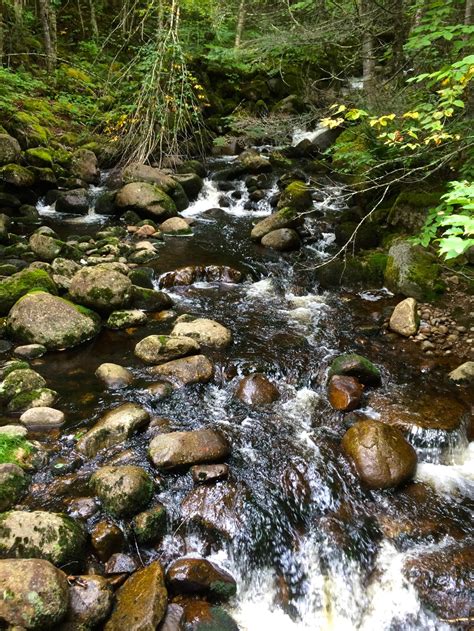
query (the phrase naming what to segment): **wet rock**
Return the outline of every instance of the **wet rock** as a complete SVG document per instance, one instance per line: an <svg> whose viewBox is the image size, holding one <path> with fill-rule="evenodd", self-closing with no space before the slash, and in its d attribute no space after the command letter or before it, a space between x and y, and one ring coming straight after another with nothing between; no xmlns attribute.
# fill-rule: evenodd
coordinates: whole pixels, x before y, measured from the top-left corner
<svg viewBox="0 0 474 631"><path fill-rule="evenodd" d="M182 185L177 179L162 170L142 164L136 163L130 165L123 170L122 175L122 179L125 184L130 183L137 183L140 185L147 183L154 186L172 199L178 211L181 211L188 207L189 201Z"/></svg>
<svg viewBox="0 0 474 631"><path fill-rule="evenodd" d="M461 382L465 381L467 382L474 381L474 361L468 361L457 367L456 369L449 373L449 379L455 382Z"/></svg>
<svg viewBox="0 0 474 631"><path fill-rule="evenodd" d="M32 291L42 290L52 294L57 294L57 289L56 285L48 274L43 270L25 269L10 276L0 281L0 315L5 315L18 300L26 294Z"/></svg>
<svg viewBox="0 0 474 631"><path fill-rule="evenodd" d="M170 383L154 382L156 383L151 383L146 386L146 390L157 400L163 399L171 395L173 391L173 387ZM150 423L150 428L152 427Z"/></svg>
<svg viewBox="0 0 474 631"><path fill-rule="evenodd" d="M100 521L94 528L91 533L91 541L95 552L101 561L105 561L110 558L111 554L119 552L123 548L125 541L123 533L115 524L105 521Z"/></svg>
<svg viewBox="0 0 474 631"><path fill-rule="evenodd" d="M74 347L85 341L94 337L100 331L100 318L92 311L75 305L63 299L44 292L37 292L25 296L18 301L10 311L7 321L7 325L14 338L27 343L35 343L44 345L48 350L56 350Z"/></svg>
<svg viewBox="0 0 474 631"><path fill-rule="evenodd" d="M174 561L168 568L166 574L166 582L172 592L176 594L192 594L201 595L212 599L225 601L236 594L237 588L234 578L227 572L205 559L191 558L184 558Z"/></svg>
<svg viewBox="0 0 474 631"><path fill-rule="evenodd" d="M342 447L346 454L353 462L360 478L371 489L384 489L398 486L412 478L416 471L417 459L416 453L412 446L407 442L400 431L394 427L390 427L378 421L367 420L356 423L348 430L342 440Z"/></svg>
<svg viewBox="0 0 474 631"><path fill-rule="evenodd" d="M20 418L20 422L29 429L37 430L40 429L55 429L61 427L65 421L65 417L64 413L57 409L46 407L34 407L23 413Z"/></svg>
<svg viewBox="0 0 474 631"><path fill-rule="evenodd" d="M20 394L38 390L46 386L46 382L40 374L33 370L28 368L18 369L10 371L0 384L0 398L5 401L9 401Z"/></svg>
<svg viewBox="0 0 474 631"><path fill-rule="evenodd" d="M151 499L153 492L153 481L146 471L140 467L131 465L126 466L108 466L100 468L91 478L91 485L107 511L118 517L135 514L145 507Z"/></svg>
<svg viewBox="0 0 474 631"><path fill-rule="evenodd" d="M211 604L204 600L188 599L182 598L180 602L184 609L185 629L191 631L205 631L209 629L221 631L239 631L239 628L231 616L222 608Z"/></svg>
<svg viewBox="0 0 474 631"><path fill-rule="evenodd" d="M132 310L120 310L112 312L109 316L105 326L108 328L115 330L126 329L126 328L139 326L145 324L147 320L147 316L143 311L136 309Z"/></svg>
<svg viewBox="0 0 474 631"><path fill-rule="evenodd" d="M160 226L160 231L165 234L192 234L192 231L189 225L183 218L179 217L172 217L163 222Z"/></svg>
<svg viewBox="0 0 474 631"><path fill-rule="evenodd" d="M17 140L13 137L5 133L0 133L0 166L2 166L13 163L17 162L19 160L21 153L21 148Z"/></svg>
<svg viewBox="0 0 474 631"><path fill-rule="evenodd" d="M270 404L279 399L280 395L279 391L276 386L272 383L263 375L259 373L255 373L244 378L240 381L235 393L236 398L248 405L255 406Z"/></svg>
<svg viewBox="0 0 474 631"><path fill-rule="evenodd" d="M164 582L163 572L159 562L155 561L145 568L140 570L130 577L118 591L116 597L116 603L111 617L105 626L105 631L154 631L165 615L167 607L167 593Z"/></svg>
<svg viewBox="0 0 474 631"><path fill-rule="evenodd" d="M202 318L197 318L184 314L177 319L172 331L171 335L177 337L189 337L195 340L201 345L216 348L224 348L230 345L232 341L232 334L230 330L219 323L213 320Z"/></svg>
<svg viewBox="0 0 474 631"><path fill-rule="evenodd" d="M131 556L127 554L120 553L116 553L111 556L105 565L105 570L106 574L110 575L119 574L131 574L137 570L139 566L136 560Z"/></svg>
<svg viewBox="0 0 474 631"><path fill-rule="evenodd" d="M93 151L82 148L75 151L71 159L70 171L72 176L76 177L89 184L96 184L99 180L100 172L98 167L97 158Z"/></svg>
<svg viewBox="0 0 474 631"><path fill-rule="evenodd" d="M227 464L213 464L209 465L193 465L190 470L194 481L196 484L214 482L227 478L229 473L229 468Z"/></svg>
<svg viewBox="0 0 474 631"><path fill-rule="evenodd" d="M37 257L39 259L46 262L51 261L58 257L62 250L63 245L62 242L49 236L44 234L34 233L29 240L29 245L31 250Z"/></svg>
<svg viewBox="0 0 474 631"><path fill-rule="evenodd" d="M209 265L211 266L188 266L165 273L160 278L160 287L165 288L176 286L183 286L190 285L196 282L212 282L235 283L241 281L242 275L240 271L227 266Z"/></svg>
<svg viewBox="0 0 474 631"><path fill-rule="evenodd" d="M214 371L214 367L211 361L205 355L195 355L175 360L149 369L151 374L176 382L180 385L187 385L197 383L207 383L213 377Z"/></svg>
<svg viewBox="0 0 474 631"><path fill-rule="evenodd" d="M409 337L416 334L419 326L419 318L417 312L417 301L413 298L407 298L398 304L397 304L390 318L389 326L391 330L405 337Z"/></svg>
<svg viewBox="0 0 474 631"><path fill-rule="evenodd" d="M10 463L0 464L0 511L7 511L18 502L25 492L28 486L28 479L22 468L16 464Z"/></svg>
<svg viewBox="0 0 474 631"><path fill-rule="evenodd" d="M110 389L122 389L131 385L134 380L133 374L127 369L119 365L111 363L104 363L98 367L95 373L98 378Z"/></svg>
<svg viewBox="0 0 474 631"><path fill-rule="evenodd" d="M134 518L132 528L138 543L144 545L157 542L163 537L166 531L167 516L165 507L160 504L147 511L141 513Z"/></svg>
<svg viewBox="0 0 474 631"><path fill-rule="evenodd" d="M214 485L204 485L196 486L184 499L181 505L181 514L182 518L203 526L229 539L233 538L246 527L246 520L244 511L247 498L247 494L243 486L229 482L219 482Z"/></svg>
<svg viewBox="0 0 474 631"><path fill-rule="evenodd" d="M89 457L94 457L99 451L121 443L129 438L149 421L149 415L147 411L139 405L132 403L125 403L107 412L97 423L94 427L90 430L78 441L77 446L78 451Z"/></svg>
<svg viewBox="0 0 474 631"><path fill-rule="evenodd" d="M363 385L354 377L339 375L335 375L329 380L328 392L329 400L332 407L337 410L345 412L353 410L359 407L364 389Z"/></svg>
<svg viewBox="0 0 474 631"><path fill-rule="evenodd" d="M266 247L279 251L291 251L299 248L301 244L299 236L295 230L288 228L282 228L280 229L274 230L266 234L262 239L261 244Z"/></svg>
<svg viewBox="0 0 474 631"><path fill-rule="evenodd" d="M132 301L134 309L140 309L146 311L162 311L168 309L173 305L173 301L167 294L163 292L141 287L133 286L132 291Z"/></svg>
<svg viewBox="0 0 474 631"><path fill-rule="evenodd" d="M279 229L290 228L295 224L297 217L297 212L289 208L284 208L260 221L254 226L251 232L251 239L256 240L260 240L268 234Z"/></svg>
<svg viewBox="0 0 474 631"><path fill-rule="evenodd" d="M99 504L95 498L85 497L71 499L67 503L69 516L75 519L80 519L85 521L89 519L97 513L99 509Z"/></svg>
<svg viewBox="0 0 474 631"><path fill-rule="evenodd" d="M184 613L184 609L180 605L172 603L168 605L165 616L162 621L158 628L158 631L183 631Z"/></svg>
<svg viewBox="0 0 474 631"><path fill-rule="evenodd" d="M255 175L272 171L272 166L269 160L254 150L250 149L243 152L239 155L238 162L239 166L241 166L243 172Z"/></svg>
<svg viewBox="0 0 474 631"><path fill-rule="evenodd" d="M160 469L167 470L191 465L218 461L227 457L230 452L230 447L227 441L220 432L212 429L201 429L187 432L173 432L156 436L151 442L149 448L149 455L154 465Z"/></svg>
<svg viewBox="0 0 474 631"><path fill-rule="evenodd" d="M98 575L76 576L69 588L69 607L66 620L91 627L95 627L107 617L112 607L113 595L112 589L104 578Z"/></svg>
<svg viewBox="0 0 474 631"><path fill-rule="evenodd" d="M28 559L20 560L8 559L0 561L0 618L10 629L35 629L40 630L54 628L65 616L68 606L69 596L66 575L46 560Z"/></svg>
<svg viewBox="0 0 474 631"><path fill-rule="evenodd" d="M468 544L458 543L439 548L434 551L429 551L407 560L404 566L404 574L415 587L422 602L444 620L448 621L452 620L454 624L464 621L468 621L472 614L472 600L473 586L472 569L474 565L474 548Z"/></svg>
<svg viewBox="0 0 474 631"><path fill-rule="evenodd" d="M7 164L7 165L0 167L0 182L11 185L18 188L29 188L34 186L36 178L33 172L29 169L16 164Z"/></svg>
<svg viewBox="0 0 474 631"><path fill-rule="evenodd" d="M85 532L80 524L64 514L39 511L12 511L0 515L0 557L29 558L39 558L49 561L58 566L83 562L86 540Z"/></svg>
<svg viewBox="0 0 474 631"><path fill-rule="evenodd" d="M125 275L117 271L108 268L98 264L97 266L89 268L83 268L73 276L69 290L71 297L77 302L99 311L111 311L125 307L129 304L132 298L132 284L129 278Z"/></svg>
<svg viewBox="0 0 474 631"><path fill-rule="evenodd" d="M199 343L190 337L180 336L182 337L174 337L162 335L151 335L140 341L136 346L134 352L137 357L146 363L151 364L159 364L191 354L199 352L200 348Z"/></svg>
<svg viewBox="0 0 474 631"><path fill-rule="evenodd" d="M199 174L195 173L177 173L173 175L173 179L180 183L184 190L189 200L195 200L199 195L203 187L203 179Z"/></svg>
<svg viewBox="0 0 474 631"><path fill-rule="evenodd" d="M52 407L55 403L59 393L47 388L39 388L41 389L32 390L27 392L23 392L17 395L8 403L7 410L11 412L22 412L29 409L39 407Z"/></svg>
<svg viewBox="0 0 474 631"><path fill-rule="evenodd" d="M332 361L329 371L329 378L335 375L341 375L356 377L362 384L370 386L376 386L381 384L381 375L379 369L371 362L364 357L354 353L349 354L344 354L337 357Z"/></svg>
<svg viewBox="0 0 474 631"><path fill-rule="evenodd" d="M42 345L38 344L31 344L19 346L14 349L14 353L17 357L27 359L35 359L40 357L44 355L47 351L46 347Z"/></svg>
<svg viewBox="0 0 474 631"><path fill-rule="evenodd" d="M115 201L118 208L122 210L132 210L136 212L140 215L163 219L177 215L177 208L173 199L157 186L153 184L144 182L134 182L125 185L117 194Z"/></svg>
<svg viewBox="0 0 474 631"><path fill-rule="evenodd" d="M87 190L83 188L78 188L65 191L60 191L57 196L55 208L57 212L76 214L86 214L89 210L90 204Z"/></svg>

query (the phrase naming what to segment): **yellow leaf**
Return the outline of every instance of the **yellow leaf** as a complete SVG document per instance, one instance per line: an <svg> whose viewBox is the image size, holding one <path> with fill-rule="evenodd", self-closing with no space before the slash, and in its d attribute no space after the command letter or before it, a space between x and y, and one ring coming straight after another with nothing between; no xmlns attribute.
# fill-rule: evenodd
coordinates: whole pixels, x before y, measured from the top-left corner
<svg viewBox="0 0 474 631"><path fill-rule="evenodd" d="M419 112L414 111L410 111L403 114L403 118L411 119L415 120L419 119L420 115Z"/></svg>

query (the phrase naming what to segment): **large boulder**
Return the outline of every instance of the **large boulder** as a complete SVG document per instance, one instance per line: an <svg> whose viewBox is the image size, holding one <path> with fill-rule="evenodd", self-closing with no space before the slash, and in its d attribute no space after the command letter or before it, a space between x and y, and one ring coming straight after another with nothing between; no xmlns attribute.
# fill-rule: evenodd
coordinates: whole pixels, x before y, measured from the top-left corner
<svg viewBox="0 0 474 631"><path fill-rule="evenodd" d="M69 601L68 584L66 575L47 561L36 559L7 559L0 561L0 619L8 628L41 630L56 628L66 615Z"/></svg>
<svg viewBox="0 0 474 631"><path fill-rule="evenodd" d="M220 461L228 456L230 452L230 447L228 442L220 432L212 429L202 429L198 430L160 434L151 441L149 448L149 456L155 466L161 469L166 470L203 463Z"/></svg>
<svg viewBox="0 0 474 631"><path fill-rule="evenodd" d="M69 292L73 300L84 305L102 312L106 311L108 312L128 306L132 299L132 283L126 275L107 266L99 265L92 267L86 267L77 272L73 277L69 288Z"/></svg>
<svg viewBox="0 0 474 631"><path fill-rule="evenodd" d="M46 560L58 566L81 563L84 557L86 541L86 535L81 525L70 517L60 513L53 513L42 511L11 511L0 515L0 556L12 558L37 558Z"/></svg>
<svg viewBox="0 0 474 631"><path fill-rule="evenodd" d="M312 207L313 203L310 187L305 182L296 180L287 185L278 202L278 208L291 208L297 211L304 211L309 209Z"/></svg>
<svg viewBox="0 0 474 631"><path fill-rule="evenodd" d="M82 188L64 191L60 191L57 197L55 207L57 212L76 214L87 214L90 206L87 190Z"/></svg>
<svg viewBox="0 0 474 631"><path fill-rule="evenodd" d="M162 219L177 215L177 208L175 202L160 188L156 185L144 182L133 182L122 187L117 194L115 201L118 208L122 210L132 210L141 215Z"/></svg>
<svg viewBox="0 0 474 631"><path fill-rule="evenodd" d="M197 198L203 187L203 181L201 177L196 173L181 173L179 174L174 174L173 179L180 183L184 190L187 196L190 200L194 200Z"/></svg>
<svg viewBox="0 0 474 631"><path fill-rule="evenodd" d="M122 172L122 180L124 184L137 183L143 183L154 184L171 198L175 204L178 211L181 211L188 207L189 201L184 188L178 179L159 169L146 165L138 163L133 163L125 168Z"/></svg>
<svg viewBox="0 0 474 631"><path fill-rule="evenodd" d="M28 479L22 468L16 464L10 463L0 464L0 511L2 512L8 510L17 503L24 493L28 485Z"/></svg>
<svg viewBox="0 0 474 631"><path fill-rule="evenodd" d="M350 428L343 437L342 446L344 451L354 464L360 479L371 489L383 489L396 487L410 480L415 474L417 463L417 458L415 450L406 440L400 430L377 421L371 420L365 420L357 423Z"/></svg>
<svg viewBox="0 0 474 631"><path fill-rule="evenodd" d="M48 235L35 232L29 239L29 247L39 260L43 261L50 262L57 258L61 253L63 246L62 242Z"/></svg>
<svg viewBox="0 0 474 631"><path fill-rule="evenodd" d="M217 600L227 600L236 594L236 583L233 577L227 572L205 559L195 558L181 558L173 562L168 568L166 574L166 581L171 590L176 594L194 594L201 595Z"/></svg>
<svg viewBox="0 0 474 631"><path fill-rule="evenodd" d="M90 458L95 456L100 451L121 443L129 438L149 421L149 415L147 411L139 405L134 403L125 403L105 413L99 421L83 436L79 440L77 444L77 450Z"/></svg>
<svg viewBox="0 0 474 631"><path fill-rule="evenodd" d="M387 265L385 271L385 285L392 291L422 301L433 300L444 291L445 286L440 277L440 267L433 256L418 246L414 245L408 241L401 240L394 243L389 249Z"/></svg>
<svg viewBox="0 0 474 631"><path fill-rule="evenodd" d="M242 170L242 172L252 174L258 174L272 171L272 165L268 159L260 154L255 150L248 150L241 153L237 161Z"/></svg>
<svg viewBox="0 0 474 631"><path fill-rule="evenodd" d="M258 241L273 231L294 226L297 218L297 211L289 208L282 208L282 209L259 221L253 228L251 232L251 238Z"/></svg>
<svg viewBox="0 0 474 631"><path fill-rule="evenodd" d="M174 337L162 335L152 335L145 338L138 343L135 348L135 355L147 364L159 364L188 355L199 352L200 348L199 343L190 337L181 336L179 337Z"/></svg>
<svg viewBox="0 0 474 631"><path fill-rule="evenodd" d="M100 172L98 167L97 158L93 151L86 149L79 149L72 155L70 170L72 175L89 184L96 184L99 180Z"/></svg>
<svg viewBox="0 0 474 631"><path fill-rule="evenodd" d="M7 320L7 325L11 334L15 339L25 343L43 345L49 350L56 350L74 347L92 338L99 332L101 324L99 316L92 311L63 299L44 292L36 292L27 295L17 301L10 311Z"/></svg>
<svg viewBox="0 0 474 631"><path fill-rule="evenodd" d="M42 290L52 294L57 294L57 287L47 272L41 269L26 269L12 275L0 281L0 315L5 315L20 298L31 291Z"/></svg>
<svg viewBox="0 0 474 631"><path fill-rule="evenodd" d="M112 614L105 626L105 631L154 631L164 617L167 609L167 593L165 585L163 571L159 562L155 561L132 575L116 593L116 603Z"/></svg>
<svg viewBox="0 0 474 631"><path fill-rule="evenodd" d="M11 136L4 133L0 133L0 167L12 163L16 162L19 160L21 152L21 148L17 140Z"/></svg>
<svg viewBox="0 0 474 631"><path fill-rule="evenodd" d="M0 168L0 181L18 188L27 188L32 187L35 183L36 178L33 172L27 168L16 164L8 164Z"/></svg>
<svg viewBox="0 0 474 631"><path fill-rule="evenodd" d="M231 344L232 340L232 334L230 330L219 323L213 320L202 318L197 318L184 314L177 319L176 323L171 332L171 336L178 337L188 337L194 339L201 345L216 348L224 348Z"/></svg>
<svg viewBox="0 0 474 631"><path fill-rule="evenodd" d="M298 234L295 230L288 228L281 228L270 232L262 238L261 243L264 247L268 247L277 251L291 251L299 248L301 244L300 238Z"/></svg>
<svg viewBox="0 0 474 631"><path fill-rule="evenodd" d="M141 467L129 465L111 466L102 467L91 476L91 485L107 511L117 517L132 515L146 507L153 495L153 481L147 472Z"/></svg>
<svg viewBox="0 0 474 631"><path fill-rule="evenodd" d="M177 359L151 368L149 373L180 385L188 385L198 383L207 383L213 377L214 371L214 367L211 361L205 355L193 355L193 356Z"/></svg>

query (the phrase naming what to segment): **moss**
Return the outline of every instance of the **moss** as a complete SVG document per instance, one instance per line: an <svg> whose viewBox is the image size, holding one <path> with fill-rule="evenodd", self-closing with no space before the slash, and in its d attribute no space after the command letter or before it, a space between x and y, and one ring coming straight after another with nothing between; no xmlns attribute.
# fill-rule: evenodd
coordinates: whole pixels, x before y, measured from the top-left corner
<svg viewBox="0 0 474 631"><path fill-rule="evenodd" d="M437 206L444 191L405 190L400 193L389 210L387 219L387 223L400 229L409 234L413 234L421 229L428 215L429 210Z"/></svg>
<svg viewBox="0 0 474 631"><path fill-rule="evenodd" d="M27 392L23 392L12 398L7 407L8 411L13 412L18 412L27 410L33 407L37 407L39 405L48 407L54 403L54 401L57 397L57 392L48 388L40 388Z"/></svg>
<svg viewBox="0 0 474 631"><path fill-rule="evenodd" d="M138 515L134 519L132 525L133 531L139 544L144 545L159 541L164 535L166 531L166 526L167 520L166 509L160 505Z"/></svg>
<svg viewBox="0 0 474 631"><path fill-rule="evenodd" d="M9 400L24 392L42 388L46 385L46 382L40 374L29 368L17 369L9 372L0 385L0 397L5 400Z"/></svg>
<svg viewBox="0 0 474 631"><path fill-rule="evenodd" d="M0 182L2 181L8 184L19 187L29 187L34 185L35 181L35 176L30 170L20 165L14 164L8 164L0 168Z"/></svg>
<svg viewBox="0 0 474 631"><path fill-rule="evenodd" d="M38 290L45 291L54 295L57 295L57 287L50 277L44 270L38 269L35 270L27 269L12 275L12 276L0 282L0 315L6 315L10 309L21 297L34 290Z"/></svg>
<svg viewBox="0 0 474 631"><path fill-rule="evenodd" d="M8 471L2 471L0 474L0 511L2 512L9 509L11 507L19 500L24 493L28 485L28 480L21 469L17 469L16 467L10 467ZM8 463L12 465L17 463Z"/></svg>
<svg viewBox="0 0 474 631"><path fill-rule="evenodd" d="M372 134L369 127L365 125L359 125L349 128L343 131L336 140L332 149L332 165L339 175L346 175L345 179L351 184L357 188L362 187L366 181L366 174L375 163L374 159L371 152L372 142Z"/></svg>
<svg viewBox="0 0 474 631"><path fill-rule="evenodd" d="M26 150L24 155L28 163L33 166L40 167L47 167L52 168L53 164L53 160L51 154L48 149L41 147L37 147Z"/></svg>
<svg viewBox="0 0 474 631"><path fill-rule="evenodd" d="M17 464L21 464L17 457L20 450L25 454L29 454L33 452L33 447L31 443L25 439L17 436L13 436L6 434L0 433L0 464L10 463Z"/></svg>
<svg viewBox="0 0 474 631"><path fill-rule="evenodd" d="M329 289L340 286L357 287L361 286L380 287L384 284L384 273L388 258L386 254L376 252L357 257L349 257L345 260L336 260L329 263L318 269L316 273L316 277L323 289Z"/></svg>
<svg viewBox="0 0 474 631"><path fill-rule="evenodd" d="M312 206L312 201L311 192L308 186L303 181L292 181L285 189L279 203L282 207L287 207L287 206L300 211L308 209Z"/></svg>
<svg viewBox="0 0 474 631"><path fill-rule="evenodd" d="M25 361L16 360L12 360L3 367L1 371L1 378L4 379L12 372L16 370L22 370L30 368L29 364Z"/></svg>
<svg viewBox="0 0 474 631"><path fill-rule="evenodd" d="M28 147L41 146L47 145L50 135L49 131L45 127L41 125L39 118L30 112L20 111L15 114L14 118L24 142Z"/></svg>
<svg viewBox="0 0 474 631"><path fill-rule="evenodd" d="M331 364L328 376L330 378L335 375L344 375L356 377L364 384L369 385L379 385L381 381L381 374L378 368L366 358L360 355L353 353L346 353L335 358Z"/></svg>

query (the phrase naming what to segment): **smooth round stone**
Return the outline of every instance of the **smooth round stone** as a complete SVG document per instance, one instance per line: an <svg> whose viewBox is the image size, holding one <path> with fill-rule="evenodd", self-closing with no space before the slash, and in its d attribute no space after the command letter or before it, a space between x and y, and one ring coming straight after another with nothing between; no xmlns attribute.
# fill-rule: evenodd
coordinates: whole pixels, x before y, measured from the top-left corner
<svg viewBox="0 0 474 631"><path fill-rule="evenodd" d="M132 373L127 369L119 365L111 363L104 363L97 368L95 374L109 389L119 389L129 387L133 382L134 378Z"/></svg>
<svg viewBox="0 0 474 631"><path fill-rule="evenodd" d="M19 346L14 349L14 354L18 357L27 359L31 359L38 358L44 355L47 351L46 347L40 344L31 344L27 345Z"/></svg>
<svg viewBox="0 0 474 631"><path fill-rule="evenodd" d="M56 409L48 407L34 407L36 408L31 408L24 412L20 417L20 422L28 428L31 429L35 428L54 429L62 426L65 421L65 417L64 413Z"/></svg>
<svg viewBox="0 0 474 631"><path fill-rule="evenodd" d="M11 437L21 438L26 437L27 433L26 427L19 425L7 425L0 427L0 434L2 434Z"/></svg>

